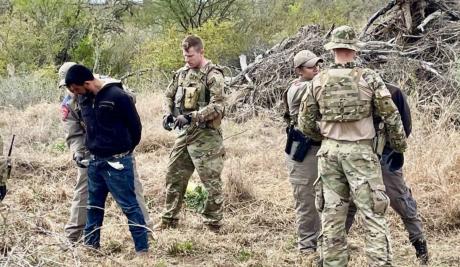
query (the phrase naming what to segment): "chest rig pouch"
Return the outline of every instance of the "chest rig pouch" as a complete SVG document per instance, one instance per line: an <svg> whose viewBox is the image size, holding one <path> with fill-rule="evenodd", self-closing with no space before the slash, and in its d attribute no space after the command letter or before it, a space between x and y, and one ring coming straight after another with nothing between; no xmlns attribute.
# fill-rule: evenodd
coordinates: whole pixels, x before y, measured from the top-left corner
<svg viewBox="0 0 460 267"><path fill-rule="evenodd" d="M193 111L197 111L202 108L206 106L209 102L210 95L206 87L206 74L199 71L195 71L191 70L186 71L184 70L179 74L178 87L175 97L175 109L177 110L177 114L185 114L189 113Z"/></svg>
<svg viewBox="0 0 460 267"><path fill-rule="evenodd" d="M322 89L319 105L322 116L322 121L333 122L348 122L357 121L369 117L371 114L372 105L370 100L362 100L360 94L359 84L362 74L362 69L358 68L352 69L331 69L322 73L320 77L321 81Z"/></svg>

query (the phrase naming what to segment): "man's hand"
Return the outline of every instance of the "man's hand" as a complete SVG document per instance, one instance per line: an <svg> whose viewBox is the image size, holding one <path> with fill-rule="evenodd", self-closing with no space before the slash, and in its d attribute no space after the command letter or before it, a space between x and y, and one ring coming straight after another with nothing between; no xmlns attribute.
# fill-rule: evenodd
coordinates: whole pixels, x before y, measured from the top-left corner
<svg viewBox="0 0 460 267"><path fill-rule="evenodd" d="M186 125L191 123L191 116L189 115L179 115L176 119L174 125L174 129L178 128L181 129Z"/></svg>
<svg viewBox="0 0 460 267"><path fill-rule="evenodd" d="M81 153L75 153L73 158L77 166L81 168L87 168L88 166L88 162Z"/></svg>
<svg viewBox="0 0 460 267"><path fill-rule="evenodd" d="M395 152L393 151L388 157L386 163L387 164L389 165L389 170L393 172L402 168L404 163L404 155L401 153Z"/></svg>
<svg viewBox="0 0 460 267"><path fill-rule="evenodd" d="M0 185L0 200L1 202L4 198L7 192L7 190L6 185L2 185L1 187Z"/></svg>
<svg viewBox="0 0 460 267"><path fill-rule="evenodd" d="M162 124L164 129L168 131L171 131L172 129L170 125L172 123L174 123L174 116L170 113L168 114L167 114L163 116L163 120Z"/></svg>

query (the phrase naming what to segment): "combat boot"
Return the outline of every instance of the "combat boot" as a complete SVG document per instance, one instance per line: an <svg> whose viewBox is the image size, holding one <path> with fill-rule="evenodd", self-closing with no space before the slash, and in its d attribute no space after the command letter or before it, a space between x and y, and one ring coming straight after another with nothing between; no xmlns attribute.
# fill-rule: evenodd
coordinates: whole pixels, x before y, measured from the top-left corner
<svg viewBox="0 0 460 267"><path fill-rule="evenodd" d="M177 224L178 224L177 220L173 220L169 221L161 220L160 222L156 224L153 228L153 231L159 231L169 229L173 229L177 228Z"/></svg>
<svg viewBox="0 0 460 267"><path fill-rule="evenodd" d="M429 261L429 257L428 253L427 244L426 240L424 238L420 238L418 239L412 243L416 251L416 256L418 259L421 265L427 265Z"/></svg>
<svg viewBox="0 0 460 267"><path fill-rule="evenodd" d="M205 225L208 229L209 230L217 234L218 233L220 233L221 227L221 225L219 224L205 224Z"/></svg>

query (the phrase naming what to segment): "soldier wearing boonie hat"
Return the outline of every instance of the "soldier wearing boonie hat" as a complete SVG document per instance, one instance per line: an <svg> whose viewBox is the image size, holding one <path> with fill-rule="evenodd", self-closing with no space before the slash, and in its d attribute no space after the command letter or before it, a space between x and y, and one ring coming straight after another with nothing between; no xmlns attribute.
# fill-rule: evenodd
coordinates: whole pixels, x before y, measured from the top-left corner
<svg viewBox="0 0 460 267"><path fill-rule="evenodd" d="M322 230L319 239L323 267L347 266L349 259L345 223L351 197L361 213L367 233L365 248L369 266L392 266L392 254L385 214L389 204L382 178L381 168L378 157L373 148L373 140L376 135L373 118L380 118L385 127L391 148L400 153L404 152L407 146L401 118L388 90L380 76L372 70L358 66L355 59L360 46L353 28L344 25L335 29L331 35L331 41L325 45L325 49L333 51L335 63L315 77L312 82L312 88L303 97L299 113L299 129L307 136L315 140L322 140L318 154L318 178L315 182L316 198L316 207L321 214Z"/></svg>

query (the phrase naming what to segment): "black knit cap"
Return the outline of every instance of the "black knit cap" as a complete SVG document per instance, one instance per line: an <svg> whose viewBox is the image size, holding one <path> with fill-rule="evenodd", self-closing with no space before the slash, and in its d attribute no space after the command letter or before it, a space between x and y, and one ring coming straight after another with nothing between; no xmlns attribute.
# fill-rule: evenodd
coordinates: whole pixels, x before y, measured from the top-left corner
<svg viewBox="0 0 460 267"><path fill-rule="evenodd" d="M70 67L67 73L65 78L65 82L66 86L69 86L73 84L81 86L82 85L87 81L91 81L95 79L91 70L84 66L79 64L77 64L71 67Z"/></svg>

